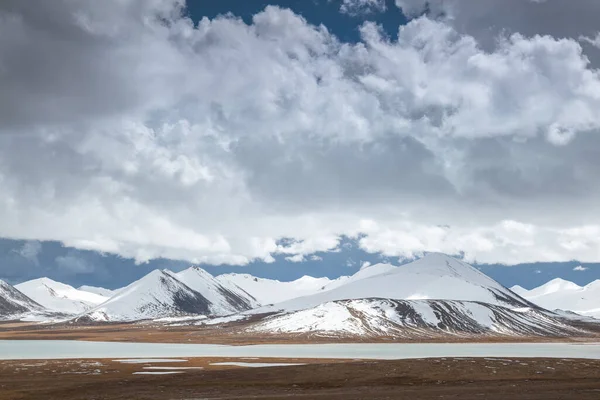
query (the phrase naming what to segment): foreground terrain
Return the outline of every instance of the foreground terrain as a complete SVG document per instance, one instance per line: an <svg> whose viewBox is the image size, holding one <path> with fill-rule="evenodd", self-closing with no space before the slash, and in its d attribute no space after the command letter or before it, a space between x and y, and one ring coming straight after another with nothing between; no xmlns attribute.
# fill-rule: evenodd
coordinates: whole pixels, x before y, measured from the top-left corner
<svg viewBox="0 0 600 400"><path fill-rule="evenodd" d="M181 362L146 362L139 364L126 364L110 360L10 361L0 362L0 400L37 399L51 400L92 399L290 399L438 399L449 398L472 399L573 399L594 400L600 398L600 361L564 359L476 359L472 358L426 359L394 361L365 361L339 362L320 360L285 360L245 359L231 360L202 358L185 360ZM222 361L309 363L304 365L261 368L211 365ZM140 375L134 373L153 371L167 371L174 367L174 375Z"/></svg>

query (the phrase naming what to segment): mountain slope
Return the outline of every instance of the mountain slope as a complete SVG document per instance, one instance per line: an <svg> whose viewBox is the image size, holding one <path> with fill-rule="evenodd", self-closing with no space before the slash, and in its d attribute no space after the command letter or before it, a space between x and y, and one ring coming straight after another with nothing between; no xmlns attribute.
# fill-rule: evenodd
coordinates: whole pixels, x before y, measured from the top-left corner
<svg viewBox="0 0 600 400"><path fill-rule="evenodd" d="M52 311L64 313L78 314L86 311L107 300L108 298L100 295L79 290L65 284L54 281L48 278L40 278L16 285L17 289L41 305Z"/></svg>
<svg viewBox="0 0 600 400"><path fill-rule="evenodd" d="M542 307L552 310L557 309L571 311L586 316L600 318L600 279L582 287L574 283L557 278L537 288L530 290L523 290L521 295L528 300Z"/></svg>
<svg viewBox="0 0 600 400"><path fill-rule="evenodd" d="M443 300L397 300L372 298L370 299L342 300L320 304L313 308L270 316L250 327L247 331L274 334L291 334L325 336L370 338L385 336L408 338L426 338L450 336L505 336L566 336L576 334L581 335L586 333L571 326L559 317L540 310L524 309L518 311L495 305L478 302Z"/></svg>
<svg viewBox="0 0 600 400"><path fill-rule="evenodd" d="M14 287L1 280L0 281L0 319L14 318L18 318L21 314L33 312L43 312L44 308L39 304L22 293Z"/></svg>
<svg viewBox="0 0 600 400"><path fill-rule="evenodd" d="M384 272L361 279L350 279L345 283L335 288L311 295L286 301L273 306L264 308L258 311L274 311L278 310L293 311L314 307L323 303L339 300L367 298L385 298L401 300L421 300L425 299L475 301L513 308L529 308L535 306L529 302L482 273L468 264L448 256L435 253L405 265L394 268L383 268Z"/></svg>
<svg viewBox="0 0 600 400"><path fill-rule="evenodd" d="M377 264L362 269L352 276L343 276L333 280L325 277L317 278L309 276L304 276L296 280L287 282L262 278L258 278L248 274L226 274L215 277L218 281L224 284L233 284L250 294L262 304L274 304L295 298L307 296L333 289L353 281L362 279L398 268L389 264Z"/></svg>
<svg viewBox="0 0 600 400"><path fill-rule="evenodd" d="M233 284L239 287L254 297L260 304L268 304L277 303L294 298L308 295L316 293L323 289L326 285L331 284L332 280L325 278L317 278L306 276L294 281L289 282L260 278L247 274L232 274L217 275L216 279L224 285Z"/></svg>
<svg viewBox="0 0 600 400"><path fill-rule="evenodd" d="M211 304L211 314L216 315L225 315L247 310L259 305L258 301L250 294L230 281L225 280L219 281L209 273L201 268L197 267L192 267L176 274L178 279L192 289L202 294Z"/></svg>
<svg viewBox="0 0 600 400"><path fill-rule="evenodd" d="M200 293L192 289L180 281L172 272L164 270L155 270L137 281L122 289L114 296L107 301L78 317L75 321L131 321L189 315L211 315L211 302Z"/></svg>
<svg viewBox="0 0 600 400"><path fill-rule="evenodd" d="M111 297L116 294L117 290L111 290L99 287L98 287L83 285L78 288L78 290L82 291L99 295L107 298L107 299Z"/></svg>

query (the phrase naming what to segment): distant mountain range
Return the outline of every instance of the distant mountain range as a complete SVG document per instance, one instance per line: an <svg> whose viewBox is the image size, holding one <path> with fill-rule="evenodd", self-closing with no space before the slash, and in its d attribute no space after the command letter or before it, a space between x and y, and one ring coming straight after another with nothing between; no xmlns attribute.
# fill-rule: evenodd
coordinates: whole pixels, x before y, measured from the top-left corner
<svg viewBox="0 0 600 400"><path fill-rule="evenodd" d="M545 308L552 310L559 309L574 312L586 316L600 318L600 280L594 281L584 286L580 286L572 282L557 278L539 287L529 290L523 288L519 286L511 287L512 291L533 302Z"/></svg>
<svg viewBox="0 0 600 400"><path fill-rule="evenodd" d="M600 284L596 282L584 287L557 279L531 291L520 287L506 288L467 263L442 254L429 254L421 259L401 266L378 264L362 269L354 275L334 279L306 277L288 283L259 278L244 274L226 274L215 277L199 267L193 267L178 273L166 270L156 270L124 288L114 291L101 288L83 286L78 289L46 278L26 282L13 287L1 281L0 288L0 319L55 320L68 320L72 323L93 323L154 320L186 321L194 318L219 324L223 321L240 321L240 329L251 334L279 335L356 336L360 337L383 336L417 338L450 335L519 336L565 336L582 334L581 328L573 322L582 318L570 313L547 310L560 309L577 312L585 316L600 316Z"/></svg>

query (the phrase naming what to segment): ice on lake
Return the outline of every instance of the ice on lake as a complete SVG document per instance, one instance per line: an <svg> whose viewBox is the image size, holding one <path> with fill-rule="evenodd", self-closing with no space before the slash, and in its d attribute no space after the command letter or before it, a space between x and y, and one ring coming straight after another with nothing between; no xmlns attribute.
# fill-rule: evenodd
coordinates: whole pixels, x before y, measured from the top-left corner
<svg viewBox="0 0 600 400"><path fill-rule="evenodd" d="M600 343L461 343L394 343L318 344L268 344L241 346L202 344L135 343L37 340L0 340L0 360L81 359L145 359L139 362L158 362L152 358L195 357L229 357L233 358L250 357L291 358L365 359L378 359L382 360L451 357L471 357L522 358L532 357L539 358L575 358L600 359Z"/></svg>

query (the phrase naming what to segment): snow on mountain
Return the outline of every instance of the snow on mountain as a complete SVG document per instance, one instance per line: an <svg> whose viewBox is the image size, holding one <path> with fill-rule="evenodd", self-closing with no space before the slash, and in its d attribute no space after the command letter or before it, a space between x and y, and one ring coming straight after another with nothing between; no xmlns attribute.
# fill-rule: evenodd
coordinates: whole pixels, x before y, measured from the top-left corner
<svg viewBox="0 0 600 400"><path fill-rule="evenodd" d="M14 287L1 280L0 281L0 319L5 319L20 318L23 314L28 313L45 312L44 307L25 295Z"/></svg>
<svg viewBox="0 0 600 400"><path fill-rule="evenodd" d="M533 289L528 292L528 296L541 296L550 294L558 292L575 291L582 289L582 287L574 283L560 278L557 278L550 281L545 284Z"/></svg>
<svg viewBox="0 0 600 400"><path fill-rule="evenodd" d="M246 274L226 274L215 277L217 280L223 283L230 283L234 284L253 296L262 304L273 304L330 290L351 282L388 272L396 268L395 266L388 264L377 264L363 268L355 274L351 276L343 276L332 280L325 277L317 278L309 276L304 276L294 281L284 282L269 279L259 278Z"/></svg>
<svg viewBox="0 0 600 400"><path fill-rule="evenodd" d="M108 299L109 298L116 294L117 290L111 290L99 287L98 287L83 285L78 288L78 290L95 294L102 296Z"/></svg>
<svg viewBox="0 0 600 400"><path fill-rule="evenodd" d="M524 294L528 293L528 290L519 285L515 285L510 288L511 291L523 297Z"/></svg>
<svg viewBox="0 0 600 400"><path fill-rule="evenodd" d="M582 287L572 282L557 278L537 288L530 290L526 290L520 295L533 303L551 310L559 309L574 312L586 316L600 318L600 279Z"/></svg>
<svg viewBox="0 0 600 400"><path fill-rule="evenodd" d="M408 338L422 338L452 335L490 335L563 336L586 333L543 311L531 309L512 310L501 306L477 302L445 300L397 300L372 298L368 299L341 300L320 304L312 308L270 316L250 327L247 331L274 334L299 334L321 336L352 337L367 337L388 336Z"/></svg>
<svg viewBox="0 0 600 400"><path fill-rule="evenodd" d="M195 266L176 274L178 279L197 292L201 293L211 304L211 313L214 315L226 315L248 310L259 305L259 302L251 295L231 281L223 280L218 280L209 273L201 268Z"/></svg>
<svg viewBox="0 0 600 400"><path fill-rule="evenodd" d="M76 321L131 321L197 314L205 315L210 313L210 302L202 295L178 280L172 272L165 270L155 270L121 290L114 296L105 302L78 317Z"/></svg>
<svg viewBox="0 0 600 400"><path fill-rule="evenodd" d="M86 311L107 300L108 297L76 289L74 287L54 281L48 278L40 278L16 285L15 287L24 294L49 310L63 313L78 314Z"/></svg>
<svg viewBox="0 0 600 400"><path fill-rule="evenodd" d="M253 296L260 304L269 304L278 303L290 299L316 293L322 290L325 286L335 281L325 278L317 278L306 276L294 281L288 282L283 282L276 280L258 278L248 274L239 274L233 273L217 276L216 279L223 284L234 284Z"/></svg>
<svg viewBox="0 0 600 400"><path fill-rule="evenodd" d="M220 284L210 274L198 268L192 268L179 274L166 270L155 270L139 280L122 289L114 296L104 303L77 318L77 321L131 321L195 315L224 315L249 309L256 302L250 295L244 294L242 290L231 285Z"/></svg>
<svg viewBox="0 0 600 400"><path fill-rule="evenodd" d="M421 300L425 299L475 301L513 308L533 307L533 305L527 301L468 264L443 254L434 253L426 256L416 261L397 267L393 267L384 265L379 267L384 272L364 277L350 278L345 282L337 287L314 294L281 302L271 307L264 307L256 312L283 310L292 311L311 308L323 303L339 300L369 298L385 298L403 300ZM358 272L365 272L377 265Z"/></svg>

